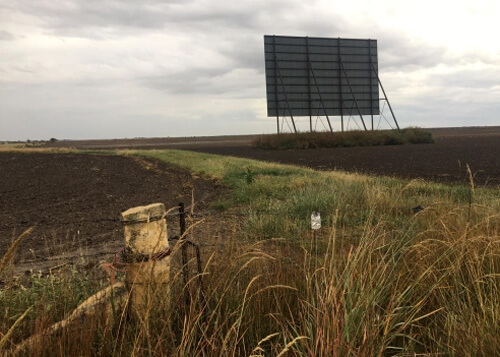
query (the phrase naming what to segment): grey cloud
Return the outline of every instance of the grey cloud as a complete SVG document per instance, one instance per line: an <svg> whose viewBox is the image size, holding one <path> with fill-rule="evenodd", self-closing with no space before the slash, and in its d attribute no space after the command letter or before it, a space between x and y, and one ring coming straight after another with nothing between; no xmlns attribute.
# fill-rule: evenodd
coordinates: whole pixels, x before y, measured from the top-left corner
<svg viewBox="0 0 500 357"><path fill-rule="evenodd" d="M15 36L9 32L8 31L0 30L0 41L10 41L15 40Z"/></svg>
<svg viewBox="0 0 500 357"><path fill-rule="evenodd" d="M293 2L279 1L255 1L251 3L241 2L223 3L208 1L172 1L150 0L145 2L130 0L123 1L111 0L95 0L41 1L19 0L7 7L34 16L43 20L45 28L60 35L81 36L91 35L89 28L110 31L115 28L122 30L126 28L137 29L167 28L175 30L176 25L183 24L182 32L188 32L204 28L212 31L218 28L229 28L234 27L250 29L254 29L264 22L271 22L275 20L275 16L281 16L294 8ZM270 6L282 10L276 11L268 10ZM274 16L265 16L268 11L273 12Z"/></svg>
<svg viewBox="0 0 500 357"><path fill-rule="evenodd" d="M448 74L441 74L433 76L433 82L437 85L450 88L450 87L459 88L480 88L487 90L500 84L500 68L497 67L495 71L490 71L482 69L468 69L458 70Z"/></svg>
<svg viewBox="0 0 500 357"><path fill-rule="evenodd" d="M263 34L256 36L254 32L252 35L243 34L222 46L218 51L232 61L235 68L249 68L254 69L260 73L264 72Z"/></svg>
<svg viewBox="0 0 500 357"><path fill-rule="evenodd" d="M427 96L416 100L413 105L406 105L400 108L396 108L396 113L399 123L403 126L416 125L424 127L463 126L473 126L498 125L498 112L500 109L500 104L496 103L478 103L458 102L450 98L434 98Z"/></svg>
<svg viewBox="0 0 500 357"><path fill-rule="evenodd" d="M147 121L152 129L159 127L156 123L165 121L166 135L195 135L222 134L216 123L224 123L224 133L242 133L259 128L269 121L269 131L274 131L274 121L265 118L265 89L263 34L329 37L375 38L379 47L379 64L384 84L399 119L413 125L430 122L439 118L450 123L458 123L457 118L464 121L472 114L456 107L456 100L475 100L484 124L497 122L498 100L487 90L498 90L498 57L491 53L472 50L455 55L447 50L446 45L433 45L411 38L402 32L385 29L369 16L353 17L331 5L319 6L312 0L259 0L245 1L183 0L171 1L149 0L17 0L0 5L7 13L20 14L24 24L20 26L13 20L9 32L0 30L0 40L8 41L23 37L31 41L19 41L18 48L5 41L3 46L10 58L0 70L7 74L15 72L11 77L2 75L3 94L0 98L0 133L20 138L36 131L48 137L148 136L161 134L138 123ZM450 74L433 75L436 71L426 71L443 64ZM63 38L54 39L51 35L58 37L83 37L91 41L74 41ZM19 79L29 82L14 88L8 87ZM479 63L487 65L488 71L463 68L480 68ZM41 46L31 46L33 41L39 38ZM399 105L393 96L407 102ZM57 72L62 65L71 70ZM404 80L406 73L411 74L410 81ZM407 85L423 86L414 90ZM405 88L391 92L391 87ZM178 117L186 120L181 126ZM69 43L59 46L57 41ZM37 77L42 81L37 88ZM17 124L20 130L11 129Z"/></svg>
<svg viewBox="0 0 500 357"><path fill-rule="evenodd" d="M498 58L499 54L494 55L481 50L475 49L477 50L469 50L453 56L449 56L448 64L453 65L464 65L481 63L481 64L498 66Z"/></svg>
<svg viewBox="0 0 500 357"><path fill-rule="evenodd" d="M62 1L40 1L20 0L11 5L15 9L39 18L45 22L45 27L57 30L72 29L90 26L106 28L117 26L143 27L148 28L157 27L163 24L162 13L162 1L153 2L121 1L108 0Z"/></svg>
<svg viewBox="0 0 500 357"><path fill-rule="evenodd" d="M418 41L401 36L397 36L392 34L387 34L380 33L378 41L379 67L386 71L402 71L415 70L421 68L431 68L447 61L447 49L443 46L434 46Z"/></svg>
<svg viewBox="0 0 500 357"><path fill-rule="evenodd" d="M444 45L434 45L421 41L408 38L401 35L380 32L379 35L378 47L379 55L379 66L386 71L411 71L419 69L426 69L435 67L441 64L451 67L470 64L480 63L488 65L495 65L499 62L495 56L483 51L477 50L471 50L458 54L449 52Z"/></svg>
<svg viewBox="0 0 500 357"><path fill-rule="evenodd" d="M138 83L147 87L173 94L179 95L184 94L195 94L206 93L219 94L225 92L218 84L216 79L221 77L229 72L231 69L219 68L206 69L194 68L189 70L173 73L138 79Z"/></svg>
<svg viewBox="0 0 500 357"><path fill-rule="evenodd" d="M197 68L179 72L138 79L137 84L173 95L196 95L223 96L227 98L254 98L261 95L264 78L260 76L256 72L254 76L247 74L247 78L233 75L234 68L214 68L209 70L205 69Z"/></svg>

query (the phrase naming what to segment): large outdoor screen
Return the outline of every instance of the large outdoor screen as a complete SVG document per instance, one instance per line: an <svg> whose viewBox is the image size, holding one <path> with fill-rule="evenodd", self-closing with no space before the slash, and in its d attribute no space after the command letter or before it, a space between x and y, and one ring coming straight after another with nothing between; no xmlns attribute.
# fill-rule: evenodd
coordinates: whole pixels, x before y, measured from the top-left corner
<svg viewBox="0 0 500 357"><path fill-rule="evenodd" d="M377 41L370 39L357 39L275 36L264 35L267 106L268 116L316 116L379 115L379 98L377 46Z"/></svg>

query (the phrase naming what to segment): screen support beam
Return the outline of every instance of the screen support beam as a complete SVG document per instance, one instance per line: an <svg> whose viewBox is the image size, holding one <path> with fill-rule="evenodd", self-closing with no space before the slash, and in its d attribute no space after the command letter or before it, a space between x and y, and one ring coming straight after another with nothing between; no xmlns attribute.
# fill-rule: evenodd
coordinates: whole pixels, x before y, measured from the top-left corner
<svg viewBox="0 0 500 357"><path fill-rule="evenodd" d="M276 71L274 71L274 86L275 90L276 106L277 108L276 113L277 129L277 133L280 134L279 112L278 107L278 88ZM275 37L274 34L272 38L273 40L273 48L274 60L274 64L275 68L277 67L277 63L276 50Z"/></svg>
<svg viewBox="0 0 500 357"><path fill-rule="evenodd" d="M351 85L350 82L349 78L342 63L340 63L340 66L343 72L348 84L351 94L355 104L362 123L365 131L367 131L367 127L366 126L359 107L358 103Z"/></svg>
<svg viewBox="0 0 500 357"><path fill-rule="evenodd" d="M398 131L400 131L400 128L393 111L390 103L384 89L381 81L378 75L378 73L375 67L372 62L370 62L375 73L376 73L378 82L381 88L384 95L385 99L386 100L392 116L395 123Z"/></svg>
<svg viewBox="0 0 500 357"><path fill-rule="evenodd" d="M369 59L370 65L368 69L369 81L370 89L369 94L370 92L370 101L371 121L371 129L373 132L374 128L374 124L373 107L373 93L372 72L372 67L373 67L371 50L372 46L371 45L371 41L369 38L368 43Z"/></svg>
<svg viewBox="0 0 500 357"><path fill-rule="evenodd" d="M308 60L309 68L312 74L316 88L317 88L320 101L329 126L330 132L333 132L333 128L332 128L330 120L328 115L326 109L321 93L315 74L315 73L308 55Z"/></svg>
<svg viewBox="0 0 500 357"><path fill-rule="evenodd" d="M341 124L341 131L344 132L344 125L343 106L342 87L342 77L340 74L340 66L342 66L341 46L340 45L340 38L338 38L337 41L338 56L339 64L339 86L340 104Z"/></svg>
<svg viewBox="0 0 500 357"><path fill-rule="evenodd" d="M311 79L309 74L310 64L309 45L309 38L310 37L306 36L306 44L307 60L309 65L308 68L308 73L307 77L308 81L308 104L309 116L310 132L313 132L312 119L312 111L311 92Z"/></svg>
<svg viewBox="0 0 500 357"><path fill-rule="evenodd" d="M275 61L276 65L275 70L277 72L280 79L281 84L283 92L287 106L288 111L289 111L293 127L294 133L297 133L297 131L290 104L288 98L283 78L280 71L277 58L277 56L275 53ZM278 102L278 97L276 98L277 102L277 107L279 110L278 106L279 100Z"/></svg>

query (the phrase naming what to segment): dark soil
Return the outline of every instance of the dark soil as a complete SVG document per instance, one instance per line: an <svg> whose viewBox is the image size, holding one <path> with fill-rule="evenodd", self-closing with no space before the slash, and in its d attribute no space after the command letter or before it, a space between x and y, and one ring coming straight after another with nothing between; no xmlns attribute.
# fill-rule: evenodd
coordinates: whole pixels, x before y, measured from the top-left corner
<svg viewBox="0 0 500 357"><path fill-rule="evenodd" d="M99 256L116 252L123 244L123 235L119 217L120 212L132 207L163 201L168 209L183 201L190 206L193 191L197 211L206 210L209 203L224 191L223 187L213 182L193 176L188 172L155 160L117 156L66 154L0 153L0 167L2 174L0 184L0 259L15 238L29 227L34 227L34 231L22 241L16 255L16 268L41 269L60 262L59 258L84 260L86 256ZM176 221L170 226L175 227Z"/></svg>
<svg viewBox="0 0 500 357"><path fill-rule="evenodd" d="M421 179L434 182L454 184L468 184L469 180L466 169L468 163L473 174L475 185L495 187L500 185L500 136L459 136L437 137L435 144L401 145L301 150L266 150L237 146L194 148L190 150L223 155L228 155L309 167L322 170L339 170L411 179Z"/></svg>
<svg viewBox="0 0 500 357"><path fill-rule="evenodd" d="M197 212L206 211L210 202L225 191L216 183L193 176L187 171L154 160L118 156L71 154L44 154L0 152L0 259L18 234L32 226L35 230L23 240L17 252L15 268L17 273L27 270L43 270L69 262L95 264L98 260L107 259L123 246L122 228L118 218L121 211L140 205L163 201L169 209L182 201L189 205L193 191ZM251 146L252 136L231 136L196 138L172 138L66 141L61 141L49 144L58 147L75 147L83 149L142 148L174 148L298 165L324 170L342 170L454 184L467 184L466 164L470 165L477 186L500 187L500 127L478 128L449 128L432 130L437 143L431 144L278 151L256 149ZM220 223L215 219L199 229L220 232ZM170 236L178 234L177 217L168 220Z"/></svg>
<svg viewBox="0 0 500 357"><path fill-rule="evenodd" d="M474 181L477 186L485 186L496 187L500 186L500 127L462 127L460 128L447 128L429 129L433 134L436 142L432 144L405 145L299 150L266 150L253 148L250 143L255 136L231 136L209 137L135 139L75 141L61 141L50 145L62 147L75 147L83 149L142 148L148 149L157 148L166 148L181 149L262 160L304 166L322 170L340 170L411 179L422 179L435 182L455 184L467 184L469 181L465 166L469 165L474 175Z"/></svg>

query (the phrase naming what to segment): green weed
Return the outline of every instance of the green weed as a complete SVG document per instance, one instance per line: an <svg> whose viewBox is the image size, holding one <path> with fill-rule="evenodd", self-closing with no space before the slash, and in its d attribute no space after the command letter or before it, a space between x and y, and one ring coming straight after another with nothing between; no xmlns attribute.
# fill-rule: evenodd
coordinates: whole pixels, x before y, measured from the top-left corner
<svg viewBox="0 0 500 357"><path fill-rule="evenodd" d="M361 131L333 132L311 132L263 135L255 139L251 144L255 147L263 149L304 149L327 148L343 147L366 146L399 145L408 143L411 144L434 143L434 140L430 132L419 128L406 128L399 131L393 130Z"/></svg>
<svg viewBox="0 0 500 357"><path fill-rule="evenodd" d="M408 181L385 178L374 178L337 172L319 172L302 168L196 153L164 150L126 153L154 157L189 169L195 174L218 180L230 188L230 193L217 204L226 216L233 216L234 229L223 236L212 237L200 231L199 240L213 243L213 248L205 247L203 273L206 304L200 302L196 286L192 289L193 303L186 306L180 269L174 267L171 278L171 297L159 297L163 303L170 298L170 309L165 309L160 303L152 305L147 324L133 318L113 320L110 326L99 319L88 321L80 329L66 331L30 352L35 355L243 356L285 355L290 356L405 356L413 355L492 356L500 349L500 203L497 190L432 184L418 180ZM67 315L81 301L107 282L93 284L84 272L70 272L64 276L33 276L29 286L4 290L0 292L0 309L4 312L0 330L4 337L15 326L4 349ZM322 213L322 229L312 232L309 220L313 211ZM170 259L178 264L179 257L174 254ZM422 210L411 210L420 205ZM26 311L25 317L15 325Z"/></svg>

